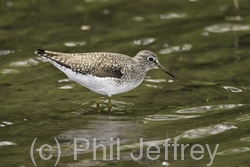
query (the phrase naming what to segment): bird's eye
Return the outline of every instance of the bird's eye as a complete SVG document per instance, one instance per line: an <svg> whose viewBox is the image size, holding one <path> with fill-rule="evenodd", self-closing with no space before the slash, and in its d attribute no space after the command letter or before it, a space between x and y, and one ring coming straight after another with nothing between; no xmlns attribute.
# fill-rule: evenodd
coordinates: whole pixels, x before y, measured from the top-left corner
<svg viewBox="0 0 250 167"><path fill-rule="evenodd" d="M155 59L151 57L148 57L148 61L151 62L155 61Z"/></svg>

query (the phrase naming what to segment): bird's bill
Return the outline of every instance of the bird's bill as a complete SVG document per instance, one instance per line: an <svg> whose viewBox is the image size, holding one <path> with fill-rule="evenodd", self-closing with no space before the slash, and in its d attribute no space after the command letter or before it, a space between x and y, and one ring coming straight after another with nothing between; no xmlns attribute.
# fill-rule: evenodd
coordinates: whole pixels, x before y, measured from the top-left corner
<svg viewBox="0 0 250 167"><path fill-rule="evenodd" d="M163 67L159 64L158 66L161 70L169 75L175 79L177 79L177 77L175 75L168 71Z"/></svg>

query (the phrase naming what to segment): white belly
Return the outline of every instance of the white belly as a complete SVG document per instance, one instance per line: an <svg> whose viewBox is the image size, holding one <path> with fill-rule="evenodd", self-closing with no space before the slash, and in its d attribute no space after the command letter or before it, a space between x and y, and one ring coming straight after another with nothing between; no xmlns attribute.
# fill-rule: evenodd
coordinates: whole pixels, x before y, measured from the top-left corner
<svg viewBox="0 0 250 167"><path fill-rule="evenodd" d="M74 72L70 69L60 65L50 60L49 60L52 64L63 72L68 76L68 78L89 89L94 92L98 93L99 94L106 95L110 97L113 95L123 93L131 90L135 88L140 85L143 80L142 78L141 82L136 83L134 82L129 82L123 83L117 82L118 78L102 77L103 78L90 75L86 75L79 73Z"/></svg>

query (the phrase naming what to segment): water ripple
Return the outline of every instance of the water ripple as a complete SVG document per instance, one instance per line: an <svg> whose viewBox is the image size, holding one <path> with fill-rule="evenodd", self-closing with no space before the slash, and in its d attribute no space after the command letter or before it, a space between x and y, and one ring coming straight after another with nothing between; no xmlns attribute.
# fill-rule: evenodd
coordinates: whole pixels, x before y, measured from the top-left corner
<svg viewBox="0 0 250 167"><path fill-rule="evenodd" d="M186 16L186 14L184 13L170 13L166 14L159 14L159 18L162 19L170 19L181 18L185 18Z"/></svg>
<svg viewBox="0 0 250 167"><path fill-rule="evenodd" d="M10 73L14 74L19 73L19 71L14 69L5 69L1 70L1 73L4 74L12 74Z"/></svg>
<svg viewBox="0 0 250 167"><path fill-rule="evenodd" d="M29 60L21 61L12 62L11 61L10 66L32 66L40 64L38 63L40 62L34 59L27 59Z"/></svg>
<svg viewBox="0 0 250 167"><path fill-rule="evenodd" d="M92 27L88 25L82 25L81 28L81 30L86 31L84 30L88 30Z"/></svg>
<svg viewBox="0 0 250 167"><path fill-rule="evenodd" d="M184 44L181 46L165 46L167 47L161 50L160 51L161 54L169 54L174 52L178 52L189 51L192 47L192 45L190 44Z"/></svg>
<svg viewBox="0 0 250 167"><path fill-rule="evenodd" d="M4 146L17 145L16 143L8 141L2 141L1 143L0 141L0 146Z"/></svg>
<svg viewBox="0 0 250 167"><path fill-rule="evenodd" d="M234 21L238 21L242 20L242 17L238 15L234 16L226 16L225 19L228 20Z"/></svg>
<svg viewBox="0 0 250 167"><path fill-rule="evenodd" d="M201 106L190 108L182 109L175 112L178 113L202 113L215 110L222 109L231 109L236 107L240 107L244 105L242 104L224 104L222 105L213 105Z"/></svg>
<svg viewBox="0 0 250 167"><path fill-rule="evenodd" d="M145 81L156 83L159 83L166 82L166 79L145 79Z"/></svg>
<svg viewBox="0 0 250 167"><path fill-rule="evenodd" d="M185 115L174 115L168 114L170 115L150 115L143 119L150 121L166 121L173 120L186 119L191 118L198 117L198 115L187 115L189 116Z"/></svg>
<svg viewBox="0 0 250 167"><path fill-rule="evenodd" d="M190 139L199 138L212 135L218 134L231 129L237 129L237 127L232 125L216 124L218 125L213 125L208 127L193 129L186 131L182 134L177 137L182 138L188 138Z"/></svg>
<svg viewBox="0 0 250 167"><path fill-rule="evenodd" d="M142 17L138 16L134 17L133 19L138 22L146 20Z"/></svg>
<svg viewBox="0 0 250 167"><path fill-rule="evenodd" d="M164 160L161 164L161 166L169 166L170 165L169 162L165 161Z"/></svg>
<svg viewBox="0 0 250 167"><path fill-rule="evenodd" d="M7 55L11 53L15 53L14 52L13 50L0 50L0 56Z"/></svg>
<svg viewBox="0 0 250 167"><path fill-rule="evenodd" d="M128 102L122 101L112 100L112 109L111 109L113 113L120 114L125 114L125 112L124 112L129 106L133 106L135 104ZM101 100L101 104L100 107L106 107L108 103L108 100ZM94 104L91 106L95 108L96 106L96 104ZM108 108L104 109L107 110L108 110Z"/></svg>
<svg viewBox="0 0 250 167"><path fill-rule="evenodd" d="M149 84L144 84L148 87L153 88L161 88L155 85Z"/></svg>
<svg viewBox="0 0 250 167"><path fill-rule="evenodd" d="M68 78L64 79L62 79L58 80L59 83L64 82L74 82Z"/></svg>
<svg viewBox="0 0 250 167"><path fill-rule="evenodd" d="M59 87L59 89L72 89L73 87L69 85L67 85Z"/></svg>
<svg viewBox="0 0 250 167"><path fill-rule="evenodd" d="M144 142L146 141L143 142L143 146L158 145L158 146L164 144L166 140L151 140L153 141L148 141ZM120 147L120 150L124 150L131 149L140 148L140 143L139 142L137 143L126 145L124 145Z"/></svg>
<svg viewBox="0 0 250 167"><path fill-rule="evenodd" d="M111 12L107 9L104 9L103 12L103 14L109 14Z"/></svg>
<svg viewBox="0 0 250 167"><path fill-rule="evenodd" d="M93 141L94 143L93 139L96 139L96 144L102 144L106 146L115 145L117 144L118 137L120 141L120 144L126 144L138 139L142 134L141 133L141 125L137 123L132 119L125 117L103 116L94 116L95 120L90 120L89 123L83 126L79 129L74 129L62 132L62 133L56 136L57 139L63 140L67 140L69 144L67 145L70 147L64 147L62 151L63 154L69 154L73 155L74 151L72 146L74 143L74 139L77 138L84 138L88 140L90 145L90 149L87 151L92 151ZM80 144L84 146L85 142L82 141L81 143L77 143ZM130 130L133 129L132 131Z"/></svg>
<svg viewBox="0 0 250 167"><path fill-rule="evenodd" d="M9 1L9 2L6 3L6 7L12 7L14 3Z"/></svg>
<svg viewBox="0 0 250 167"><path fill-rule="evenodd" d="M220 33L232 31L242 31L249 30L250 28L250 26L248 25L233 24L227 23L223 23L225 24L217 24L210 26L206 28L206 31L214 33Z"/></svg>
<svg viewBox="0 0 250 167"><path fill-rule="evenodd" d="M136 45L148 45L154 42L155 40L155 38L145 38L141 39L135 40L132 42Z"/></svg>
<svg viewBox="0 0 250 167"><path fill-rule="evenodd" d="M242 92L242 90L238 88L230 86L224 86L223 88L231 92L235 93Z"/></svg>
<svg viewBox="0 0 250 167"><path fill-rule="evenodd" d="M246 142L250 142L250 135L249 137L243 138L240 139L240 141Z"/></svg>
<svg viewBox="0 0 250 167"><path fill-rule="evenodd" d="M36 57L35 59L41 62L48 62L48 60L41 57Z"/></svg>
<svg viewBox="0 0 250 167"><path fill-rule="evenodd" d="M219 152L215 155L229 155L241 153L246 152L250 150L250 148L246 147L236 147L238 148L234 148L222 151L223 152Z"/></svg>
<svg viewBox="0 0 250 167"><path fill-rule="evenodd" d="M7 125L12 125L14 123L6 121L5 121L1 122Z"/></svg>
<svg viewBox="0 0 250 167"><path fill-rule="evenodd" d="M113 114L114 113L121 115L122 114L126 114L126 113L128 109L129 108L134 105L133 103L129 102L114 100L112 100L112 106L111 110ZM86 102L82 103L81 101L76 101L72 103L78 104L83 106L87 106L88 109L90 105L92 108L93 106L93 110L89 109L87 110L83 110L71 112L72 113L78 115L84 115L89 113L93 113L93 111L96 111L96 100L95 98L93 102ZM102 108L102 110L108 110L107 106L109 102L108 101L106 98L100 100L100 108Z"/></svg>
<svg viewBox="0 0 250 167"><path fill-rule="evenodd" d="M2 124L1 122L0 127L5 127L7 125L12 125L14 123L6 121L2 121Z"/></svg>
<svg viewBox="0 0 250 167"><path fill-rule="evenodd" d="M248 114L246 114L241 116L237 118L236 117L236 121L242 122L247 121L249 121L250 119L250 115Z"/></svg>
<svg viewBox="0 0 250 167"><path fill-rule="evenodd" d="M71 42L65 42L64 45L69 47L82 46L86 44L86 42L85 41L81 41L77 42L69 41Z"/></svg>

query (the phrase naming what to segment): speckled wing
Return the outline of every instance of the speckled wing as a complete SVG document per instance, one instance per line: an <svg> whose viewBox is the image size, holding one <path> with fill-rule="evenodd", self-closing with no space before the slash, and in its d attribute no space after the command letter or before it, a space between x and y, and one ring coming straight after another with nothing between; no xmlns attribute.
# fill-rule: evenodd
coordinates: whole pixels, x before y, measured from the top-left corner
<svg viewBox="0 0 250 167"><path fill-rule="evenodd" d="M38 49L35 53L38 55L51 60L67 68L69 68L73 71L77 73L81 73L85 75L91 75L99 77L108 77L121 78L123 75L122 71L121 73L123 67L127 65L128 62L132 61L131 58L125 55L121 54L104 52L82 53L78 53L72 54L56 52L46 51Z"/></svg>

